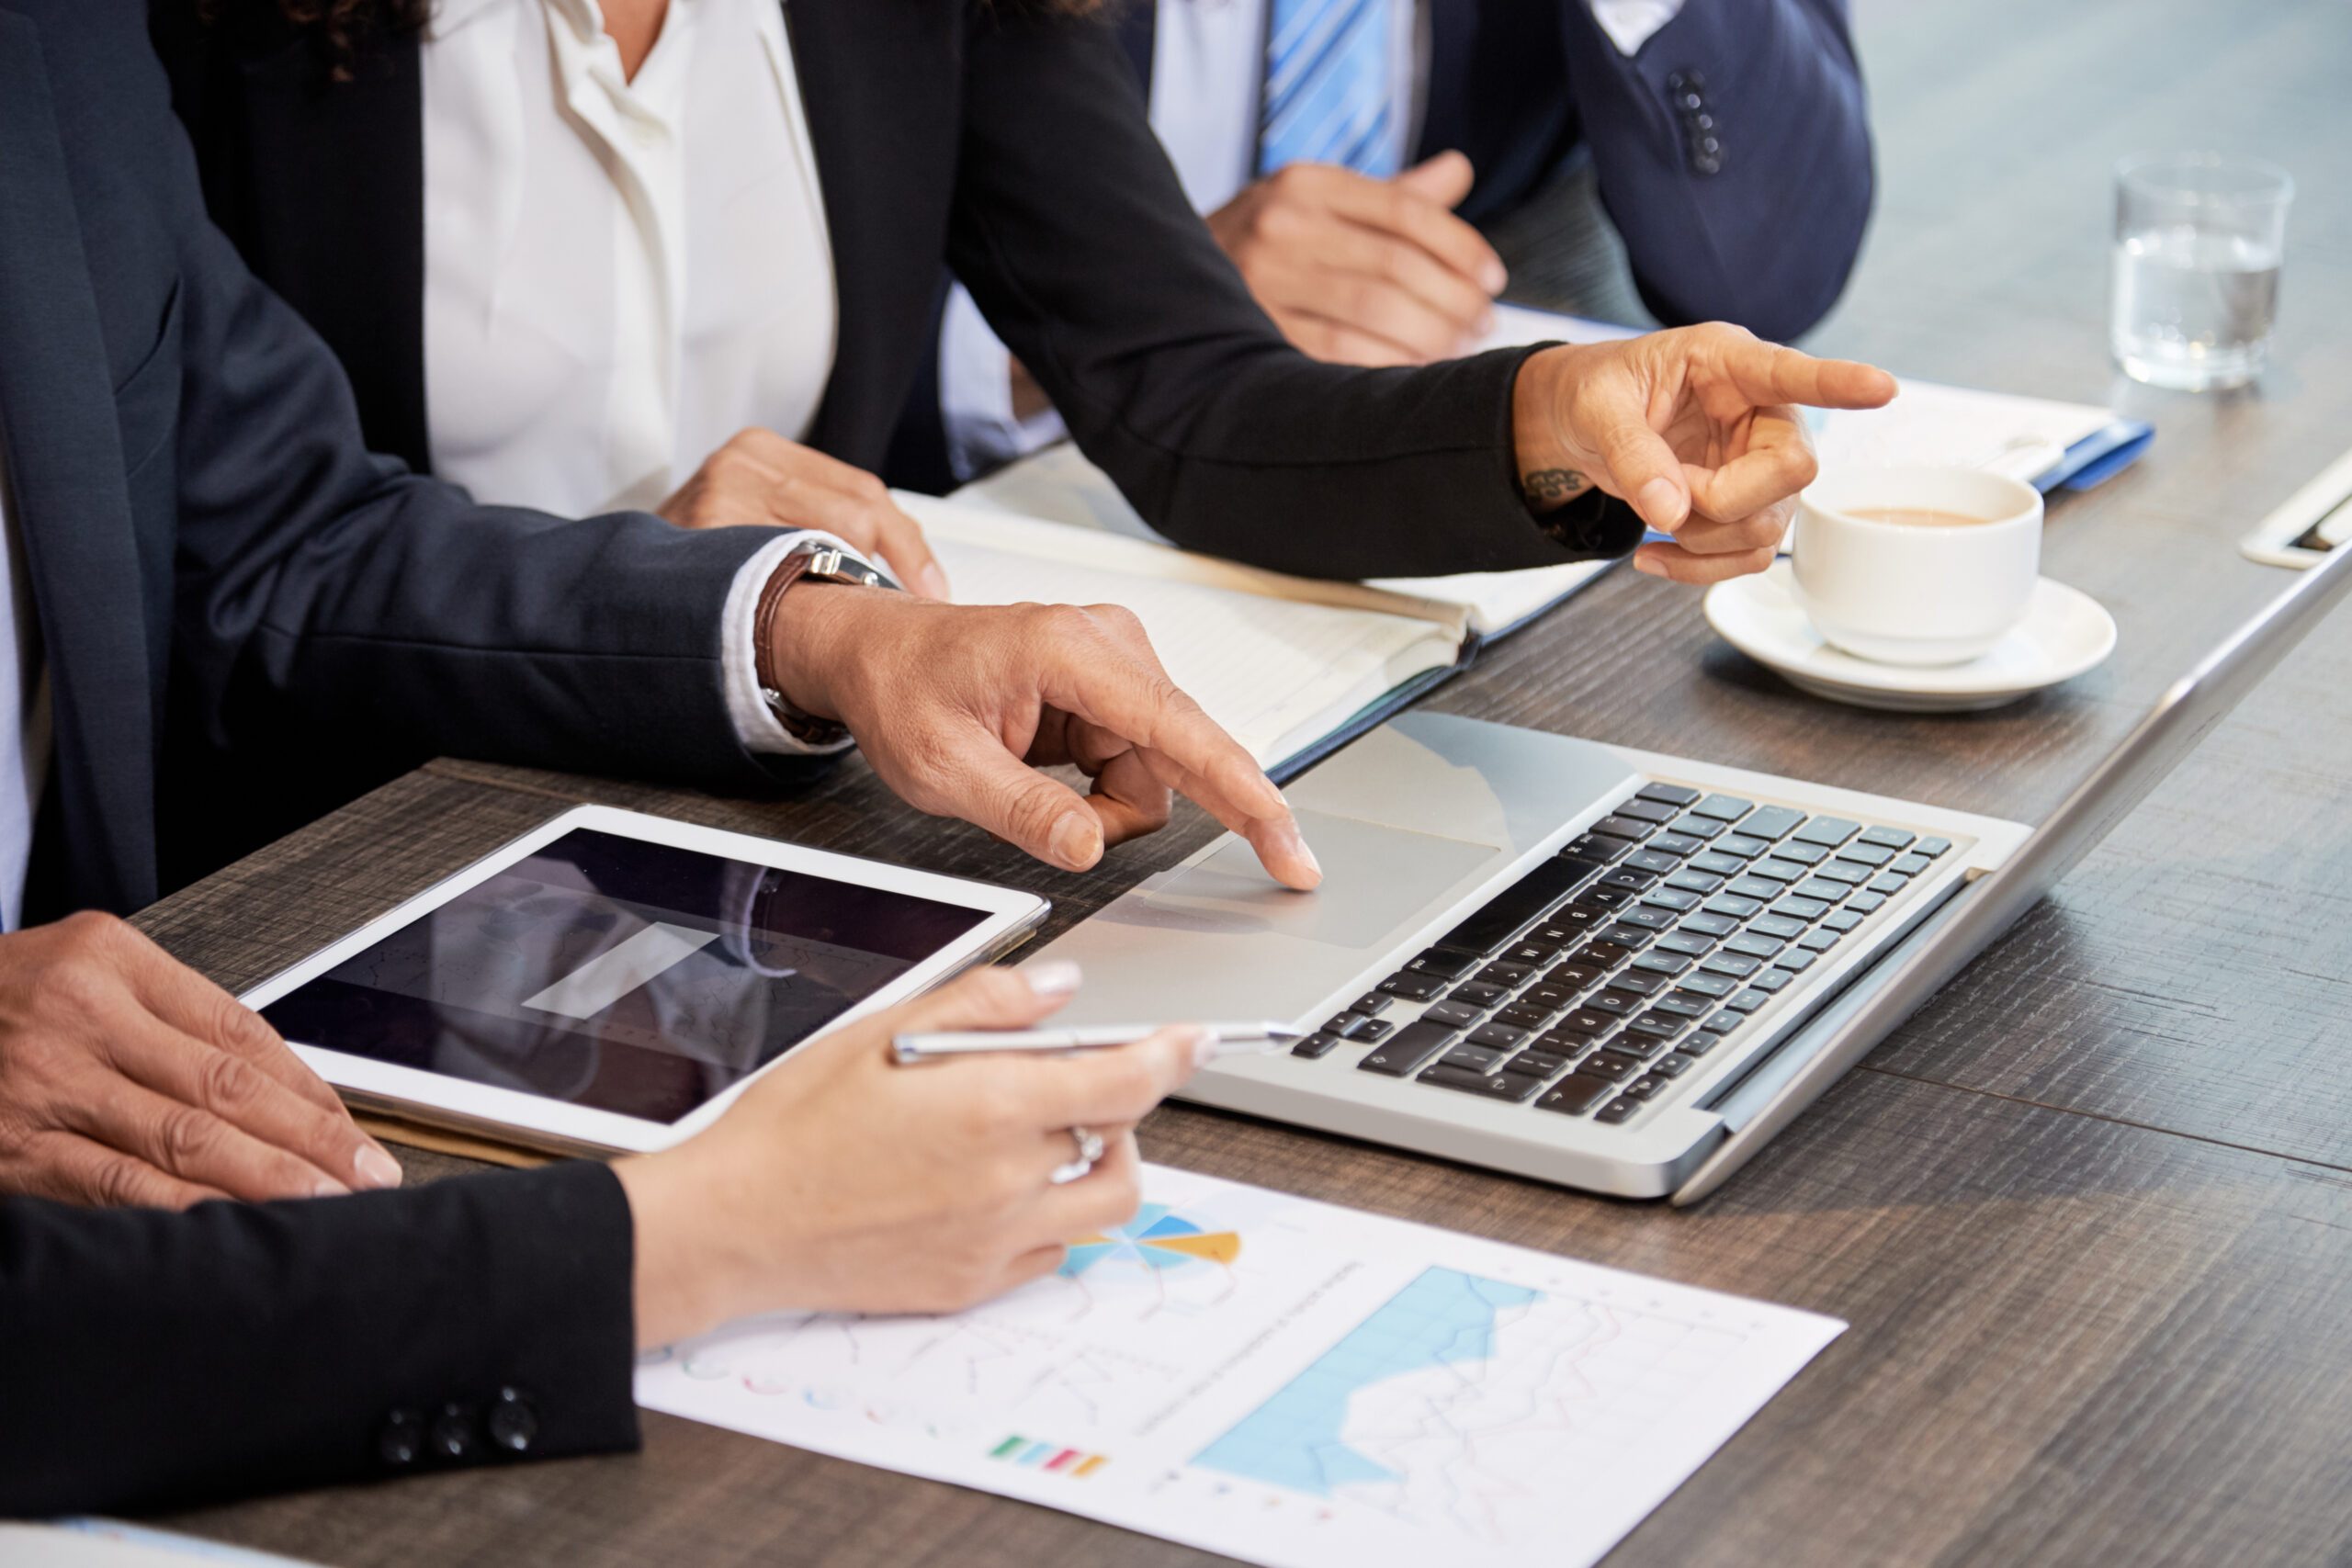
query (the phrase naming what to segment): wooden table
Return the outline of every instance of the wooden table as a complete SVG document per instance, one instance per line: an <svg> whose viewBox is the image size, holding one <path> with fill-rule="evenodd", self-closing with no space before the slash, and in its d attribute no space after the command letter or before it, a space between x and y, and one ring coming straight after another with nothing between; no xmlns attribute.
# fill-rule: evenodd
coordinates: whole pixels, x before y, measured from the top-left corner
<svg viewBox="0 0 2352 1568"><path fill-rule="evenodd" d="M2345 1562L2352 1550L2352 616L2322 628L2065 886L1711 1201L1691 1212L1611 1201L1190 1108L1155 1115L1144 1141L1156 1159L1838 1315L1853 1327L1625 1542L1612 1563ZM1693 594L1621 571L1436 697L1443 708L2031 819L2046 812L2192 657L2284 582L2233 553L2240 532L2352 438L2352 142L2340 133L2352 39L2341 0L1914 0L1863 8L1881 136L1880 215L1856 284L1816 344L1934 378L2119 403L2157 420L2161 438L2138 469L2052 511L2049 570L2102 597L2122 628L2115 660L2061 692L1987 716L1914 720L1803 699L1711 639ZM182 1516L182 1528L337 1564L952 1563L963 1568L1180 1562L1200 1554L1067 1517L651 1416L644 1453L296 1496ZM153 909L148 929L228 985L246 985L576 800L601 800L1038 888L1068 922L1204 840L1197 814L1082 880L1026 864L979 835L897 809L856 762L797 799L758 803L444 761ZM2131 149L2209 145L2270 155L2298 175L2278 362L2258 390L2197 400L2110 384L2102 335L2111 159ZM455 1168L420 1153L415 1177Z"/></svg>

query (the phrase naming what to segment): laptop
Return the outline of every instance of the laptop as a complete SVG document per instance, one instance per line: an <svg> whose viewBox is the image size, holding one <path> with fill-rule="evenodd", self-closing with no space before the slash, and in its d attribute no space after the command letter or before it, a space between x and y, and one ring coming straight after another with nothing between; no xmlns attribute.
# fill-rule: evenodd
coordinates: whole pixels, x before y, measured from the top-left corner
<svg viewBox="0 0 2352 1568"><path fill-rule="evenodd" d="M1327 874L1313 895L1270 885L1247 844L1229 834L1128 892L1040 953L1082 964L1088 983L1057 1025L1225 1016L1288 1020L1313 1032L1283 1053L1225 1058L1201 1070L1183 1094L1192 1100L1602 1193L1692 1202L1712 1191L2043 895L2352 587L2352 551L2333 553L2177 681L2082 784L2038 828L1883 796L1436 713L1410 712L1375 729L1285 790Z"/></svg>

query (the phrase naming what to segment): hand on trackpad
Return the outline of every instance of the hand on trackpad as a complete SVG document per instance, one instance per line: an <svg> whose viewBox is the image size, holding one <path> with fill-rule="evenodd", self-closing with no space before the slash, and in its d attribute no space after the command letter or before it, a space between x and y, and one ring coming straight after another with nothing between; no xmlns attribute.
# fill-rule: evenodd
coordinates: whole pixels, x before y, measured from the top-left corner
<svg viewBox="0 0 2352 1568"><path fill-rule="evenodd" d="M1454 886L1487 870L1502 853L1495 847L1301 808L1295 813L1301 829L1317 847L1325 880L1310 894L1271 886L1249 843L1230 839L1200 863L1152 877L1096 918L1118 924L1227 935L1270 933L1351 949L1382 944L1399 927L1423 919Z"/></svg>

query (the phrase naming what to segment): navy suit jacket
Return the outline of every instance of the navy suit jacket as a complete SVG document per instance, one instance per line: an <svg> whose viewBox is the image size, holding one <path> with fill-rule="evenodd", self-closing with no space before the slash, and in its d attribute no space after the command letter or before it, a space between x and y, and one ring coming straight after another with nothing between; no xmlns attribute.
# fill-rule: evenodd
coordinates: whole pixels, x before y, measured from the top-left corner
<svg viewBox="0 0 2352 1568"><path fill-rule="evenodd" d="M1864 95L1843 0L1691 0L1630 59L1600 29L1587 0L1426 0L1429 21L1426 96L1417 159L1456 149L1471 159L1477 181L1461 214L1485 225L1530 199L1570 160L1589 155L1646 306L1668 326L1723 319L1783 342L1811 328L1833 304L1850 272L1871 208L1874 183ZM1140 0L1121 13L1122 39L1143 81L1149 82L1156 5Z"/></svg>

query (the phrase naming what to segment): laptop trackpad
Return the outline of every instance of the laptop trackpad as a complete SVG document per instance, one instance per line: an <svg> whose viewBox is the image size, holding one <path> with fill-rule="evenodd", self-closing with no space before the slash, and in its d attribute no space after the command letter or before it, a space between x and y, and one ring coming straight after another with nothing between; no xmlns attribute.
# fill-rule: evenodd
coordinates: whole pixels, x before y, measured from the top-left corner
<svg viewBox="0 0 2352 1568"><path fill-rule="evenodd" d="M1509 857L1496 847L1302 808L1295 813L1325 871L1325 882L1313 893L1297 893L1272 884L1246 842L1228 840L1200 861L1148 879L1054 944L1053 954L1078 960L1088 982L1057 1022L1102 1023L1179 1016L1296 1019L1338 990L1356 986L1371 956L1387 951L1487 878Z"/></svg>

